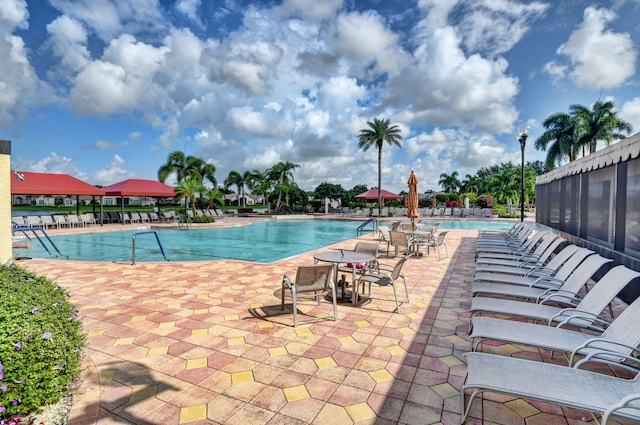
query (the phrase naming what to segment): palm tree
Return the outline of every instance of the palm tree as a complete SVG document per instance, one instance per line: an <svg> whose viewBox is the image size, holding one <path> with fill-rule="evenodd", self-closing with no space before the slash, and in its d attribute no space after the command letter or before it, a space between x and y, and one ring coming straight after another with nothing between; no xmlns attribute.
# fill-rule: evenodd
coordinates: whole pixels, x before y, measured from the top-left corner
<svg viewBox="0 0 640 425"><path fill-rule="evenodd" d="M269 169L266 174L273 183L275 188L278 192L278 197L276 205L276 211L280 208L283 194L285 194L285 188L288 193L287 184L293 183L293 175L292 171L299 166L288 161L284 162L281 161Z"/></svg>
<svg viewBox="0 0 640 425"><path fill-rule="evenodd" d="M225 180L224 185L227 190L231 185L236 185L238 189L238 206L240 206L240 201L242 198L243 205L246 206L244 191L245 186L253 179L254 175L252 171L245 171L242 175L236 171L230 171L228 176Z"/></svg>
<svg viewBox="0 0 640 425"><path fill-rule="evenodd" d="M455 193L461 185L461 184L458 178L458 171L453 171L450 176L445 173L441 173L438 183L442 186L444 191L448 193Z"/></svg>
<svg viewBox="0 0 640 425"><path fill-rule="evenodd" d="M268 175L257 170L254 169L252 178L247 182L247 186L248 186L252 194L262 196L263 198L263 202L266 204L268 197L270 191L274 184L269 180Z"/></svg>
<svg viewBox="0 0 640 425"><path fill-rule="evenodd" d="M476 194L481 193L484 189L484 182L478 177L467 174L464 179L461 183L461 188L466 192L472 192Z"/></svg>
<svg viewBox="0 0 640 425"><path fill-rule="evenodd" d="M577 123L574 116L564 113L557 113L551 115L544 120L543 125L546 130L534 143L536 150L547 150L547 155L545 163L547 170L552 170L566 155L571 162L575 159L579 148L576 143L577 139Z"/></svg>
<svg viewBox="0 0 640 425"><path fill-rule="evenodd" d="M577 144L582 147L589 146L589 153L593 153L596 151L597 141L603 139L608 147L614 139L622 139L628 136L633 130L632 125L618 118L613 101L596 101L593 105L591 109L583 105L575 104L570 106L570 110L577 121L579 138L578 136Z"/></svg>
<svg viewBox="0 0 640 425"><path fill-rule="evenodd" d="M209 210L215 201L221 204L221 205L224 204L224 196L218 187L214 187L206 191L204 195L206 196L207 200L207 204L206 209Z"/></svg>
<svg viewBox="0 0 640 425"><path fill-rule="evenodd" d="M382 191L381 178L382 156L382 148L385 141L392 146L397 146L401 148L400 140L402 140L401 129L396 125L392 125L389 119L381 119L374 118L373 122L367 122L369 128L361 129L358 140L358 147L365 151L374 146L378 148L378 215L382 216Z"/></svg>
<svg viewBox="0 0 640 425"><path fill-rule="evenodd" d="M187 175L193 171L197 172L201 183L203 178L207 178L214 186L217 186L217 182L214 175L217 168L213 164L207 163L202 159L192 156L187 156L181 151L175 151L170 153L165 164L162 165L158 170L158 180L163 184L170 175L175 173L178 184L179 184L185 179Z"/></svg>
<svg viewBox="0 0 640 425"><path fill-rule="evenodd" d="M196 194L200 193L205 191L206 189L197 176L191 175L187 175L179 185L175 187L174 191L176 192L175 199L179 201L184 198L188 199L186 204L191 206L194 215L195 217L195 202Z"/></svg>

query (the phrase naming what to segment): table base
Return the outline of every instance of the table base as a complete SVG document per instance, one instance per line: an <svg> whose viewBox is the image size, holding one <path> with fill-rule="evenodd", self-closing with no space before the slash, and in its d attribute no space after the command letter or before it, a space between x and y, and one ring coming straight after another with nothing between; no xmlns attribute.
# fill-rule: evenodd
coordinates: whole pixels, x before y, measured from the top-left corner
<svg viewBox="0 0 640 425"><path fill-rule="evenodd" d="M340 289L336 295L337 297L336 302L338 303L353 304L353 292L350 290L345 290L343 293ZM331 293L327 293L325 296L325 300L332 302L333 298ZM360 303L361 299L360 295L358 293L356 296L357 298L356 303Z"/></svg>

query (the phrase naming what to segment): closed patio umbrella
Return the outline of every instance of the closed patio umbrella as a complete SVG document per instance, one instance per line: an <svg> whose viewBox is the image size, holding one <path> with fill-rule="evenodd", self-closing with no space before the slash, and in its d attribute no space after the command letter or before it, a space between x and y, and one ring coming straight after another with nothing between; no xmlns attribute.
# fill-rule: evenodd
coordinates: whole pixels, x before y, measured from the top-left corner
<svg viewBox="0 0 640 425"><path fill-rule="evenodd" d="M409 192L408 194L407 217L411 219L413 224L414 219L419 218L418 207L418 194L417 187L418 181L416 176L414 172L412 171L408 181Z"/></svg>

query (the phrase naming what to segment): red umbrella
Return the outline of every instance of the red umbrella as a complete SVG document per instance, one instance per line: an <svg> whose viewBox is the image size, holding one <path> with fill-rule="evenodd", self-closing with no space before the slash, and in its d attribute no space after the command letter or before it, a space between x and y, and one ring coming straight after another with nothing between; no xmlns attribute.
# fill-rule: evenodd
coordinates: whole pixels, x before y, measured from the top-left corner
<svg viewBox="0 0 640 425"><path fill-rule="evenodd" d="M418 181L416 175L412 170L410 177L408 181L409 192L408 197L408 202L407 217L413 220L419 217L418 208L418 194L417 187Z"/></svg>

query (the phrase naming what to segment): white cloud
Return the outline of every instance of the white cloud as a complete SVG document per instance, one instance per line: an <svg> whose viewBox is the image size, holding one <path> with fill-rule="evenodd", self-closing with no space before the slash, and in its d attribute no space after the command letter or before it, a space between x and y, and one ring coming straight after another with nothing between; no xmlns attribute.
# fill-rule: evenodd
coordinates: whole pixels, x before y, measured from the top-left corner
<svg viewBox="0 0 640 425"><path fill-rule="evenodd" d="M328 19L334 17L338 10L340 10L343 6L343 0L325 0L321 1L313 0L284 0L282 4L276 8L276 12L280 13L286 17L291 16L298 16L302 18L317 21Z"/></svg>
<svg viewBox="0 0 640 425"><path fill-rule="evenodd" d="M616 19L615 13L607 9L597 9L589 6L584 12L583 21L577 30L572 33L568 40L557 49L557 53L568 57L573 67L570 76L577 86L595 90L615 87L622 84L635 73L635 63L637 54L634 48L632 39L628 33L616 33L607 29L608 24Z"/></svg>
<svg viewBox="0 0 640 425"><path fill-rule="evenodd" d="M50 36L49 41L55 57L60 58L60 68L57 73L68 78L71 77L70 72L74 75L88 64L90 60L90 55L86 46L88 35L81 23L67 16L62 15L46 26Z"/></svg>
<svg viewBox="0 0 640 425"><path fill-rule="evenodd" d="M51 0L50 4L64 14L83 23L94 31L103 40L107 42L123 33L133 34L153 28L154 32L166 27L166 21L163 17L157 0L120 0L116 1L106 0Z"/></svg>
<svg viewBox="0 0 640 425"><path fill-rule="evenodd" d="M3 0L2 4L0 7L0 27L2 32L11 33L17 28L22 29L27 29L29 26L28 21L29 15L26 0Z"/></svg>
<svg viewBox="0 0 640 425"><path fill-rule="evenodd" d="M176 4L176 9L182 13L199 26L202 27L202 23L197 13L201 5L201 0L179 0Z"/></svg>
<svg viewBox="0 0 640 425"><path fill-rule="evenodd" d="M368 66L374 64L377 72L396 72L406 64L409 58L400 45L399 35L386 28L381 16L374 11L367 11L360 13L355 12L339 15L336 20L331 36L327 41L328 45L339 54L344 56L351 61L351 67L355 69L361 68L358 72L362 73Z"/></svg>
<svg viewBox="0 0 640 425"><path fill-rule="evenodd" d="M619 113L619 118L630 123L633 127L633 134L634 134L640 131L640 97L636 97L628 101L623 104Z"/></svg>
<svg viewBox="0 0 640 425"><path fill-rule="evenodd" d="M513 102L518 91L517 78L507 75L507 62L503 59L488 60L477 54L466 57L459 45L459 40L452 26L434 29L415 51L412 64L390 79L383 97L387 106L405 110L397 114L397 119L418 125L430 124L440 126L466 126L500 134L510 130L517 115Z"/></svg>
<svg viewBox="0 0 640 425"><path fill-rule="evenodd" d="M125 169L125 161L118 155L114 155L111 161L107 164L105 168L97 171L93 175L92 180L92 184L107 186L127 179L136 177L135 174Z"/></svg>
<svg viewBox="0 0 640 425"><path fill-rule="evenodd" d="M35 161L26 161L24 165L25 170L35 172L49 173L64 174L68 174L82 180L87 181L87 175L79 169L75 159L65 156L59 156L57 153L53 152L48 156Z"/></svg>

